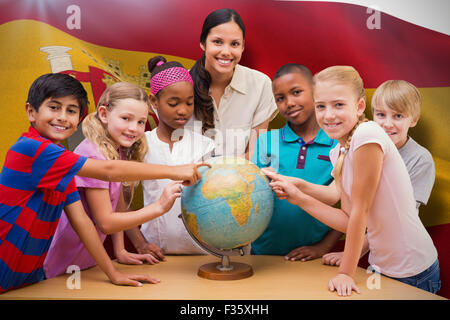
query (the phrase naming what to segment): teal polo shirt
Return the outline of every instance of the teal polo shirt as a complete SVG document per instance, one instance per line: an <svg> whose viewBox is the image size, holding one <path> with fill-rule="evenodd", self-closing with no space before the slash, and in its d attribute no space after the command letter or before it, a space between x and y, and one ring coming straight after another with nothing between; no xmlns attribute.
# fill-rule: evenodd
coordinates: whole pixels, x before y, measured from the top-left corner
<svg viewBox="0 0 450 320"><path fill-rule="evenodd" d="M259 136L252 161L259 167L273 167L279 174L297 177L316 184L327 185L331 183L333 179L331 173L333 167L330 161L329 152L338 142L329 138L321 128L317 135L312 141L306 142L292 131L288 123L283 128L276 130L271 130ZM252 253L268 255L285 255L294 249L303 246L313 245L321 240L329 232L330 228L313 217L297 206L291 204L286 200L280 200L274 197L274 211L268 226L261 236L251 244Z"/></svg>

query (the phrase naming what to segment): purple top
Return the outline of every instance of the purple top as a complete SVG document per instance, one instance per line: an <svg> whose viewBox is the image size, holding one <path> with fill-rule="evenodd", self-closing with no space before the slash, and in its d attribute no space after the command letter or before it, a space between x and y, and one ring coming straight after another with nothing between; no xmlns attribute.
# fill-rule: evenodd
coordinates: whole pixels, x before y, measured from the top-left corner
<svg viewBox="0 0 450 320"><path fill-rule="evenodd" d="M73 265L77 265L82 270L96 265L95 261L91 256L72 227L64 211L63 211L54 236L44 263L44 271L47 278L51 278L66 272L68 266ZM91 178L75 176L75 181L84 209L89 217L93 219L88 207L86 199L85 188L90 188L109 189L109 193L113 210L115 211L120 196L121 182L107 182ZM84 139L73 152L89 158L96 159L105 160L105 158L91 141ZM98 234L102 242L107 237L96 227Z"/></svg>

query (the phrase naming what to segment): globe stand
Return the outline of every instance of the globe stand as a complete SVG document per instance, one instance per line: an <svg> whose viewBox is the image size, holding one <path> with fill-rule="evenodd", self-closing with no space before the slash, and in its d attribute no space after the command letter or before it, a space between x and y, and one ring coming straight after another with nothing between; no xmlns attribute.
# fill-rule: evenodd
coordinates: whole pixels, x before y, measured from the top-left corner
<svg viewBox="0 0 450 320"><path fill-rule="evenodd" d="M197 274L201 277L212 280L237 280L249 277L253 275L253 270L251 266L245 263L231 262L229 256L244 255L243 247L240 247L228 250L218 249L211 246L201 241L195 237L187 226L184 216L181 213L178 217L182 219L188 233L195 242L202 248L209 253L221 259L221 262L211 263L205 264L200 267Z"/></svg>
<svg viewBox="0 0 450 320"><path fill-rule="evenodd" d="M224 255L221 262L211 263L205 264L200 267L198 271L198 276L208 279L213 280L236 280L243 279L249 277L253 275L253 270L251 266L247 264L235 262L233 263L230 262L229 256Z"/></svg>
<svg viewBox="0 0 450 320"><path fill-rule="evenodd" d="M221 271L228 271L233 270L233 266L231 264L230 266L230 261L229 256L222 256L222 264L217 266L216 268Z"/></svg>

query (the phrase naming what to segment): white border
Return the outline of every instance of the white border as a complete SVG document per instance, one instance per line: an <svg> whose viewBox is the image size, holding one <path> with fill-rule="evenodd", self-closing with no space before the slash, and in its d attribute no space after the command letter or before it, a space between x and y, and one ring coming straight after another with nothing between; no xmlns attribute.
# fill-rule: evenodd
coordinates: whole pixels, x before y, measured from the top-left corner
<svg viewBox="0 0 450 320"><path fill-rule="evenodd" d="M336 2L354 4L369 7L375 7L380 11L406 21L450 36L450 0L349 0L345 1L333 0L316 0L314 1L329 2ZM310 1L308 0L274 0L277 1Z"/></svg>

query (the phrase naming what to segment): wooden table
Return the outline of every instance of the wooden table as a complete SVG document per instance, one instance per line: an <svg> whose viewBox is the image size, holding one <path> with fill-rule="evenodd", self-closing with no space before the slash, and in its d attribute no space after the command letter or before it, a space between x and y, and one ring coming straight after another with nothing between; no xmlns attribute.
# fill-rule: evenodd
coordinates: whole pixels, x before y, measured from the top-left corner
<svg viewBox="0 0 450 320"><path fill-rule="evenodd" d="M114 286L97 266L80 273L81 289L68 289L66 283L70 275L67 274L0 295L0 299L126 299L138 300L142 299L159 300L288 300L371 299L385 299L428 300L435 299L440 300L444 298L388 278L381 275L379 289L369 289L366 284L369 277L374 275L359 267L355 279L362 294L353 293L350 297L340 297L335 293L328 292L327 283L338 272L336 267L322 265L321 259L305 262L286 262L282 256L231 256L231 262L241 262L250 264L253 268L254 275L245 279L229 281L208 280L197 276L198 269L202 264L220 261L215 256L167 256L167 260L156 265L123 265L114 262L116 267L122 272L133 273L146 273L153 277L162 280L157 284L145 284L141 287Z"/></svg>

